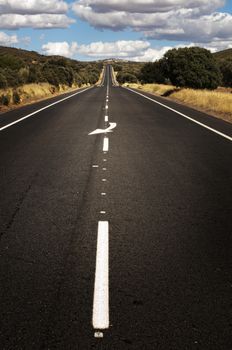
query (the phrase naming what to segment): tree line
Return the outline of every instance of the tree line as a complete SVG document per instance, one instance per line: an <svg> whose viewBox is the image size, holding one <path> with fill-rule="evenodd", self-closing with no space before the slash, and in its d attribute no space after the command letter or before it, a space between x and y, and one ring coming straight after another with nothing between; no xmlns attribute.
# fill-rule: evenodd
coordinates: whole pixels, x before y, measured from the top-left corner
<svg viewBox="0 0 232 350"><path fill-rule="evenodd" d="M228 58L221 60L216 60L215 56L208 50L197 47L191 47L189 48L181 48L169 50L163 57L162 59L152 63L150 62L143 65L139 72L133 70L133 63L130 70L120 69L117 76L118 82L122 84L128 82L133 83L140 82L144 84L147 83L170 84L179 87L184 87L198 89L215 89L219 86L232 87L232 58Z"/></svg>
<svg viewBox="0 0 232 350"><path fill-rule="evenodd" d="M66 85L70 87L74 85L80 86L83 84L94 84L98 81L102 67L102 63L98 62L81 62L60 57L48 57L37 55L35 60L26 60L10 53L1 54L1 49L0 52L0 89L5 89L9 87L14 88L26 84L47 82L55 87L59 87L59 85Z"/></svg>

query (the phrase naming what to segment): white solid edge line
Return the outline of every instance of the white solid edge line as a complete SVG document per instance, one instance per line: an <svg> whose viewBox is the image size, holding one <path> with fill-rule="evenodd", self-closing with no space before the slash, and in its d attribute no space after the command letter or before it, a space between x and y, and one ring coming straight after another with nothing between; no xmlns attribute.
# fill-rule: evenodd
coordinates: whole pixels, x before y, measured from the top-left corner
<svg viewBox="0 0 232 350"><path fill-rule="evenodd" d="M129 88L123 87L126 89L147 99L168 109L174 112L191 121L219 135L224 138L230 140L228 141L232 141L232 137L229 136L215 129L210 127L205 124L198 121L176 110L168 106L153 99L147 96L140 93Z"/></svg>
<svg viewBox="0 0 232 350"><path fill-rule="evenodd" d="M109 148L109 138L108 137L104 137L103 148L103 152L108 152Z"/></svg>
<svg viewBox="0 0 232 350"><path fill-rule="evenodd" d="M99 221L98 224L97 252L96 256L96 260L95 281L94 288L93 309L92 322L94 329L101 330L109 328L109 221Z"/></svg>
<svg viewBox="0 0 232 350"><path fill-rule="evenodd" d="M50 104L44 107L29 114L19 119L0 128L0 132L1 131L10 127L38 113L51 107L73 97L86 91L93 88L94 87L89 87L85 89L77 92L60 100Z"/></svg>
<svg viewBox="0 0 232 350"><path fill-rule="evenodd" d="M108 122L108 118L109 119L107 114L105 117L105 122Z"/></svg>

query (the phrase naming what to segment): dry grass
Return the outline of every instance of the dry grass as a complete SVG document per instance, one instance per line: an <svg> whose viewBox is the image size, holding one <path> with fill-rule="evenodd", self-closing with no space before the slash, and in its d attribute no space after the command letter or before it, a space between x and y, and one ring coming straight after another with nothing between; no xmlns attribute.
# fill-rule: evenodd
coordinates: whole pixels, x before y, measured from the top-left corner
<svg viewBox="0 0 232 350"><path fill-rule="evenodd" d="M146 84L142 85L136 84L124 84L132 88L140 89L144 91L156 94L161 96L165 94L170 92L169 98L173 99L211 114L215 115L215 116L230 122L232 122L232 96L231 89L220 88L214 91L206 90L182 89L178 90L173 86L169 85L153 84Z"/></svg>
<svg viewBox="0 0 232 350"><path fill-rule="evenodd" d="M173 93L171 97L185 103L193 106L198 107L206 111L212 112L216 114L222 114L226 117L226 120L232 121L232 94L225 92L215 91L203 90L183 89Z"/></svg>
<svg viewBox="0 0 232 350"><path fill-rule="evenodd" d="M38 99L46 97L51 95L55 93L54 87L53 89L50 84L46 83L41 83L39 84L28 84L21 87L17 89L18 94L19 93L21 100L22 103L26 102L29 100L34 99Z"/></svg>
<svg viewBox="0 0 232 350"><path fill-rule="evenodd" d="M153 84L144 84L144 85L133 83L129 83L131 84L124 84L124 86L128 86L132 88L139 89L143 90L144 91L157 94L161 96L165 94L174 90L175 88L175 87L171 85Z"/></svg>
<svg viewBox="0 0 232 350"><path fill-rule="evenodd" d="M113 82L116 86L117 84L118 86L117 77L118 72L115 71L112 65L112 74Z"/></svg>
<svg viewBox="0 0 232 350"><path fill-rule="evenodd" d="M79 87L74 84L71 88L65 85L60 85L59 87L55 87L47 83L41 83L35 84L27 84L22 86L15 89L11 88L5 89L0 89L0 96L7 96L10 101L9 105L7 106L0 105L0 112L5 112L18 106L29 104L37 101L49 98L56 96L69 91L75 90ZM13 102L13 92L17 92L20 97L20 102L17 106ZM84 85L80 88L88 86Z"/></svg>
<svg viewBox="0 0 232 350"><path fill-rule="evenodd" d="M104 71L104 67L102 70L98 81L95 85L99 86L102 82Z"/></svg>

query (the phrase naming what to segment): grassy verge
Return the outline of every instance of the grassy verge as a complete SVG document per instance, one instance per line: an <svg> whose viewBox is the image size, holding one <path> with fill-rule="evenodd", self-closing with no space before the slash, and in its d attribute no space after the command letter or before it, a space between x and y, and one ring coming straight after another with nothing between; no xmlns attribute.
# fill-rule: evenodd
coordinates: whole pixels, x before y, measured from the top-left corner
<svg viewBox="0 0 232 350"><path fill-rule="evenodd" d="M96 87L97 86L101 85L104 73L104 66L103 68L100 75L98 82L96 83Z"/></svg>
<svg viewBox="0 0 232 350"><path fill-rule="evenodd" d="M160 96L163 96L169 93L175 89L175 87L171 85L153 84L145 84L143 85L139 84L131 83L129 84L124 84L124 86L128 86L132 88L139 89L143 90L143 91L156 94Z"/></svg>
<svg viewBox="0 0 232 350"><path fill-rule="evenodd" d="M124 84L132 88L140 89L144 91L156 94L160 96L167 96L171 99L195 108L213 115L219 118L223 119L232 123L232 89L219 89L214 91L206 90L182 89L178 89L173 86L169 85L153 84Z"/></svg>
<svg viewBox="0 0 232 350"><path fill-rule="evenodd" d="M27 84L16 88L0 89L0 113L2 113L12 109L38 101L46 99L71 91L78 89L78 86L69 87L65 85L59 85L59 87L56 87L48 83L40 83L36 84L35 83L31 84ZM80 87L86 87L84 85Z"/></svg>

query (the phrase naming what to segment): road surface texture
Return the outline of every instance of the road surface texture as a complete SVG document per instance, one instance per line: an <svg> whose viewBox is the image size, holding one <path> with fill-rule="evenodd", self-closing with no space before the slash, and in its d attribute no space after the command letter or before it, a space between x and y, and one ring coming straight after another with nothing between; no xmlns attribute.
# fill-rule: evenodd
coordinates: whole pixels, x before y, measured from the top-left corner
<svg viewBox="0 0 232 350"><path fill-rule="evenodd" d="M221 350L232 350L232 137L232 128L229 124L186 107L145 93L140 94L115 85L110 72L111 68L107 66L103 86L92 88L41 102L0 115L0 169L1 173L0 194L0 350L84 349Z"/></svg>

